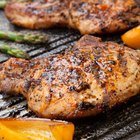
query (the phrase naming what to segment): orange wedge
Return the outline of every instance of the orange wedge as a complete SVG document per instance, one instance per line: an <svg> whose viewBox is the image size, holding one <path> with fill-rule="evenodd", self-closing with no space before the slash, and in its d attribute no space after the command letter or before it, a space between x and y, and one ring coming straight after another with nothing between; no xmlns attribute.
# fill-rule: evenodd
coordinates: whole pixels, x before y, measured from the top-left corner
<svg viewBox="0 0 140 140"><path fill-rule="evenodd" d="M140 49L140 25L128 31L124 34L123 34L121 38L122 38L123 42L130 47L136 49Z"/></svg>
<svg viewBox="0 0 140 140"><path fill-rule="evenodd" d="M0 119L0 140L15 140L13 139L22 140L71 140L73 139L74 129L74 125L71 123L65 122L53 121L41 119L37 120L29 119L30 120L24 119Z"/></svg>

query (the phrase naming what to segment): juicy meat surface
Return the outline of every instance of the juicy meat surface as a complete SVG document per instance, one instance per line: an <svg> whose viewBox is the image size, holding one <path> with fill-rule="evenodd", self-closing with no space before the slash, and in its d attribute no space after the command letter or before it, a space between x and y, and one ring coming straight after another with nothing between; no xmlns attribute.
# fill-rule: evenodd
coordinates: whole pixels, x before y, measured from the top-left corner
<svg viewBox="0 0 140 140"><path fill-rule="evenodd" d="M92 36L86 35L77 42L74 47L70 48L63 53L65 54L58 54L47 57L40 59L25 60L13 58L4 63L0 64L0 92L16 94L23 94L27 99L28 104L29 108L35 112L40 116L50 118L56 118L63 119L83 117L88 116L95 115L100 112L104 111L107 108L111 108L115 105L125 101L136 94L140 93L140 52L112 42L102 42L100 38L97 38Z"/></svg>
<svg viewBox="0 0 140 140"><path fill-rule="evenodd" d="M140 23L140 4L135 1L137 0L27 0L21 1L15 0L11 0L11 1L7 3L5 10L6 15L10 20L13 23L19 26L25 27L27 28L34 29L47 28L55 26L65 26L77 29L83 34L95 34L95 33L99 34L119 32L127 29L136 25Z"/></svg>

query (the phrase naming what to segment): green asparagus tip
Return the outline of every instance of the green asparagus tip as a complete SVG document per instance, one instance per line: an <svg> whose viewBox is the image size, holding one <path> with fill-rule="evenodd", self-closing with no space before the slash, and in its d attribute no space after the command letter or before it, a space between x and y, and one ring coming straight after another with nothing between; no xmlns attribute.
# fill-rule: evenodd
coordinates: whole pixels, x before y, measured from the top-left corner
<svg viewBox="0 0 140 140"><path fill-rule="evenodd" d="M0 31L0 39L3 39L12 41L20 43L26 43L37 44L46 43L48 41L48 37L44 34L34 33L35 34L31 33L26 33L28 34L23 33L19 33L7 31L8 32L2 31Z"/></svg>
<svg viewBox="0 0 140 140"><path fill-rule="evenodd" d="M25 52L19 49L10 47L9 45L5 44L1 45L0 46L0 50L1 52L15 57L25 59L31 59L31 57Z"/></svg>
<svg viewBox="0 0 140 140"><path fill-rule="evenodd" d="M19 32L19 37L20 35L23 36L23 40L28 43L37 44L45 43L49 40L48 39L47 35L43 34L39 33L41 34L37 33L34 34L30 33L23 35L20 33Z"/></svg>

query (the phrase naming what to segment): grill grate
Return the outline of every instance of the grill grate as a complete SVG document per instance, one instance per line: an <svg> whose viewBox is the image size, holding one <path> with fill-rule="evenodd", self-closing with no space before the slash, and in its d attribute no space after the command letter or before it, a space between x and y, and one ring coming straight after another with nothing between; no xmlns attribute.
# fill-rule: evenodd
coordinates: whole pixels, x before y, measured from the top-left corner
<svg viewBox="0 0 140 140"><path fill-rule="evenodd" d="M74 139L77 140L92 140L96 139L100 140L104 140L127 139L140 139L140 95L138 95L134 97L126 104L121 105L116 107L110 111L108 111L95 117L75 120L73 121L76 127L76 129ZM66 29L52 29L45 31L32 31L19 28L15 27L16 26L11 25L5 17L3 11L0 11L0 29L3 30L12 30L22 32L43 32L48 35L49 39L48 43L47 43L43 45L36 45L20 44L9 42L5 42L12 46L17 47L29 53L33 58L36 57L48 56L48 55L62 52L63 51L68 47L73 45L75 41L79 39L81 35L77 32L72 30ZM0 94L0 118L7 118L14 117L19 118L23 117L26 118L33 117L37 117L36 115L29 110L28 110L26 101L22 96L20 97L11 96L3 94ZM111 40L120 43L120 39L116 36L112 36L114 37L105 37L102 39L107 40ZM0 62L3 62L10 58L8 55L5 55L0 53ZM0 41L1 44L4 41Z"/></svg>

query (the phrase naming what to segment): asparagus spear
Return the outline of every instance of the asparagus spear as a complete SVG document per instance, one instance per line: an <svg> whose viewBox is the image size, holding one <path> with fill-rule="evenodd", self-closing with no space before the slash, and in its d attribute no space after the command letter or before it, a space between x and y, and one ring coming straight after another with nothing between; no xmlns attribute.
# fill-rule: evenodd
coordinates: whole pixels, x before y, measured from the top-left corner
<svg viewBox="0 0 140 140"><path fill-rule="evenodd" d="M8 31L0 31L0 39L3 39L12 41L20 43L25 43L38 44L47 42L48 39L46 35L37 33L32 34L34 33L25 33L27 34L23 33L19 33Z"/></svg>
<svg viewBox="0 0 140 140"><path fill-rule="evenodd" d="M3 9L5 6L7 2L6 0L1 0L0 3L0 9Z"/></svg>
<svg viewBox="0 0 140 140"><path fill-rule="evenodd" d="M0 47L0 51L6 54L7 54L20 58L26 59L30 59L30 56L25 52L19 49L10 47L9 45L5 44L1 44Z"/></svg>

